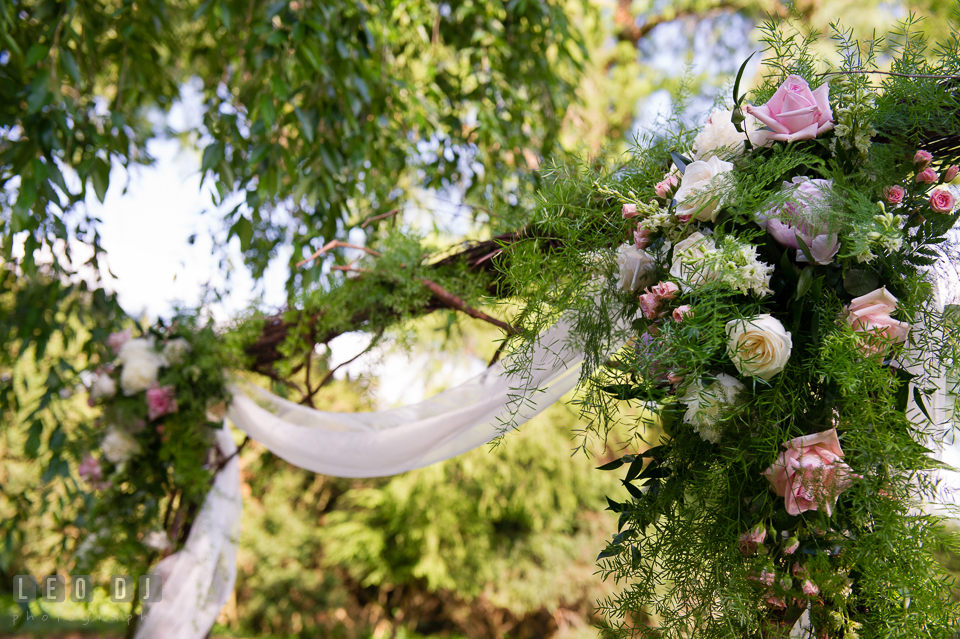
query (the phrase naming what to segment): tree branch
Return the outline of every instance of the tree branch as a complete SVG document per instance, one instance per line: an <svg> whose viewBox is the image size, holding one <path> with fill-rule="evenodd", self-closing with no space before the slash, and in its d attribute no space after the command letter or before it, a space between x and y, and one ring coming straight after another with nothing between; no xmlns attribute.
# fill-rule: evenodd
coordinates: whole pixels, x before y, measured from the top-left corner
<svg viewBox="0 0 960 639"><path fill-rule="evenodd" d="M468 305L461 299L455 295L447 291L431 280L424 278L420 278L420 281L440 299L450 307L460 311L472 317L485 321L502 329L510 335L515 335L519 333L518 329L508 324L490 316Z"/></svg>

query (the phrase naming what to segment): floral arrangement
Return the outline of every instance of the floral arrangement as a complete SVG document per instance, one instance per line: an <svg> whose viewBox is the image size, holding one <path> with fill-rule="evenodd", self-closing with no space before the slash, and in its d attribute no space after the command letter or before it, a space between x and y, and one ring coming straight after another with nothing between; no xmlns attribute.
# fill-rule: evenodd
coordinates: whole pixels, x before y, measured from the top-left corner
<svg viewBox="0 0 960 639"><path fill-rule="evenodd" d="M623 401L636 403L645 411L635 433L646 445L600 468L625 469L626 499L610 499L610 509L620 515L618 531L599 558L603 575L621 582L623 591L603 603L613 636L698 637L785 637L798 628L813 637L954 637L960 617L929 550L946 541L923 505L935 499L929 448L953 429L952 416L933 409L947 379L956 379L956 344L943 337L958 329L940 309L928 271L940 257L937 248L960 216L956 187L960 149L956 83L960 56L951 49L936 65L916 53L918 33L894 37L894 75L875 73L875 48L837 31L843 67L822 73L806 39L770 25L765 37L769 52L765 81L746 99L736 78L730 108L714 110L701 129L646 141L629 164L595 174L584 193L584 172L565 174L558 168L538 224L550 232L559 266L542 266L538 281L556 281L555 291L541 286L524 309L531 335L560 310L574 313L574 335L587 355L587 376L582 404L600 433L620 416ZM598 284L595 256L619 243L607 284ZM525 265L511 271L519 283L532 279ZM612 358L605 353L632 337Z"/></svg>
<svg viewBox="0 0 960 639"><path fill-rule="evenodd" d="M222 423L228 399L225 374L228 362L220 339L211 326L200 326L195 315L180 315L168 325L160 324L136 338L131 329L109 335L106 346L108 363L95 374L89 386L88 404L99 409L100 416L84 430L82 461L78 468L87 506L76 525L84 532L74 555L80 569L108 556L127 566L148 566L158 555L170 553L186 537L186 529L208 489L219 461L211 431Z"/></svg>

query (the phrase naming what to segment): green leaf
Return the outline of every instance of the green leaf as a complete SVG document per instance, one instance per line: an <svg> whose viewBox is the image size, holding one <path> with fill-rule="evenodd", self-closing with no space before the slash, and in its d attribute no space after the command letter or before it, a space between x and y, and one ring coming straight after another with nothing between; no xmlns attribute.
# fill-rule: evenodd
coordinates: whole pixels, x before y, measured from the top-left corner
<svg viewBox="0 0 960 639"><path fill-rule="evenodd" d="M58 51L60 61L63 68L73 81L74 83L79 84L81 81L81 76L79 68L75 58L71 51L65 47L61 47Z"/></svg>
<svg viewBox="0 0 960 639"><path fill-rule="evenodd" d="M50 48L49 45L39 43L35 43L28 49L24 64L29 67L33 66L47 57Z"/></svg>
<svg viewBox="0 0 960 639"><path fill-rule="evenodd" d="M801 237L799 233L794 233L800 247L800 249L807 259L811 265L816 263L816 262L810 249L805 240Z"/></svg>
<svg viewBox="0 0 960 639"><path fill-rule="evenodd" d="M644 458L638 455L635 460L631 463L624 481L631 482L639 476L640 472L643 470Z"/></svg>
<svg viewBox="0 0 960 639"><path fill-rule="evenodd" d="M223 156L223 145L219 142L215 142L210 144L204 149L201 166L201 173L204 174L215 167L219 163Z"/></svg>
<svg viewBox="0 0 960 639"><path fill-rule="evenodd" d="M314 139L316 126L309 114L305 112L298 107L295 107L295 113L301 125L301 130L309 143L313 143Z"/></svg>
<svg viewBox="0 0 960 639"><path fill-rule="evenodd" d="M597 468L597 470L607 471L611 470L615 470L621 467L624 463L623 458L612 461Z"/></svg>
<svg viewBox="0 0 960 639"><path fill-rule="evenodd" d="M671 150L670 155L674 163L682 175L685 173L686 166L692 161L681 154Z"/></svg>
<svg viewBox="0 0 960 639"><path fill-rule="evenodd" d="M742 99L740 95L740 85L744 71L749 62L756 52L754 52L744 61L737 73L733 90L733 96L734 104L737 108L740 106ZM738 122L734 121L735 126L740 133L744 130L740 127Z"/></svg>
<svg viewBox="0 0 960 639"><path fill-rule="evenodd" d="M916 404L926 418L931 424L935 423L928 412L923 399L923 394L919 387L914 387L913 392L913 397Z"/></svg>
<svg viewBox="0 0 960 639"><path fill-rule="evenodd" d="M34 420L30 427L27 440L24 446L24 453L30 458L35 458L38 456L43 428L42 422L38 420Z"/></svg>
<svg viewBox="0 0 960 639"><path fill-rule="evenodd" d="M810 266L801 270L801 272L795 293L796 300L802 298L809 290L813 281L813 270Z"/></svg>
<svg viewBox="0 0 960 639"><path fill-rule="evenodd" d="M91 169L91 177L96 195L99 201L103 203L109 186L110 170L110 165L100 157L96 157L93 162Z"/></svg>

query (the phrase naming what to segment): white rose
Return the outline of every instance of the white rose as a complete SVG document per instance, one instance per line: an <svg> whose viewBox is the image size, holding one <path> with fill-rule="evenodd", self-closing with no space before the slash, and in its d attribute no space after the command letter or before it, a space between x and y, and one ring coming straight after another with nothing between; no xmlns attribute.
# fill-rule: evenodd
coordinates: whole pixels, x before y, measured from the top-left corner
<svg viewBox="0 0 960 639"><path fill-rule="evenodd" d="M145 534L143 538L142 543L147 547L157 551L164 552L172 548L172 544L166 533L162 531L152 531Z"/></svg>
<svg viewBox="0 0 960 639"><path fill-rule="evenodd" d="M641 289L654 283L654 273L656 265L654 258L646 251L638 249L632 244L623 244L619 249L617 258L620 276L619 284L623 290L629 292Z"/></svg>
<svg viewBox="0 0 960 639"><path fill-rule="evenodd" d="M723 161L716 157L712 157L705 161L701 160L692 162L686 166L680 186L675 195L678 204L675 210L677 216L682 219L694 218L701 221L714 221L721 199L720 195L710 188L716 177L732 171L734 167L732 163Z"/></svg>
<svg viewBox="0 0 960 639"><path fill-rule="evenodd" d="M125 343L120 349L118 356L123 366L120 378L120 384L125 395L132 395L144 391L157 381L157 376L162 363L161 358L155 349L152 340L142 339L132 339Z"/></svg>
<svg viewBox="0 0 960 639"><path fill-rule="evenodd" d="M115 426L110 426L107 431L106 435L101 443L101 448L106 458L111 462L115 464L119 464L129 459L140 452L140 447L138 443L132 435L125 431L121 430Z"/></svg>
<svg viewBox="0 0 960 639"><path fill-rule="evenodd" d="M717 443L720 437L720 431L716 427L720 412L726 406L732 405L736 401L736 397L744 387L737 379L725 374L719 374L715 382L704 388L698 379L689 385L679 400L687 406L683 419L686 423L691 424L704 440Z"/></svg>
<svg viewBox="0 0 960 639"><path fill-rule="evenodd" d="M728 340L727 345L728 354L739 371L743 374L757 377L768 380L784 369L791 355L792 345L791 333L786 330L780 321L768 314L762 314L747 320L732 320L726 324L725 329Z"/></svg>
<svg viewBox="0 0 960 639"><path fill-rule="evenodd" d="M91 398L95 399L104 398L112 398L116 393L116 381L109 375L104 373L97 376L91 387L90 394Z"/></svg>
<svg viewBox="0 0 960 639"><path fill-rule="evenodd" d="M704 127L698 134L694 141L694 158L700 160L706 160L714 156L718 150L724 149L737 155L743 154L745 147L746 133L738 132L732 121L732 110L714 110ZM762 146L767 143L766 132L757 130L757 121L754 116L744 113L745 119L742 125L745 132L749 132L751 142L756 146Z"/></svg>
<svg viewBox="0 0 960 639"><path fill-rule="evenodd" d="M186 339L182 338L176 338L167 342L162 353L162 357L166 365L178 364L184 360L186 355L190 352L190 346Z"/></svg>
<svg viewBox="0 0 960 639"><path fill-rule="evenodd" d="M697 231L676 244L673 253L673 262L670 269L670 275L680 281L682 290L688 293L691 289L691 285L697 285L715 278L715 274L708 263L707 257L717 252L716 245L713 239Z"/></svg>

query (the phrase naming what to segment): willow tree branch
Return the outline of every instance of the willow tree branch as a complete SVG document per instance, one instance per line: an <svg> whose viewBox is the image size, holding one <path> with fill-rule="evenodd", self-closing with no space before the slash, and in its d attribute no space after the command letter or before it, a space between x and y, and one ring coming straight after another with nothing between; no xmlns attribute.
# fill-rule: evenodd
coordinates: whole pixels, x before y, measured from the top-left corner
<svg viewBox="0 0 960 639"><path fill-rule="evenodd" d="M329 371L314 390L308 387L309 394L302 399L300 404L307 404L313 408L312 397L333 378L335 372L342 367L351 363L372 349L378 342L384 331L381 329L370 342L370 344L359 353L353 357L339 364Z"/></svg>
<svg viewBox="0 0 960 639"><path fill-rule="evenodd" d="M472 317L487 322L500 328L510 335L515 335L519 333L518 329L502 321L488 315L466 304L462 299L447 291L431 280L424 278L420 278L420 282L424 284L431 292L450 307L460 311Z"/></svg>

